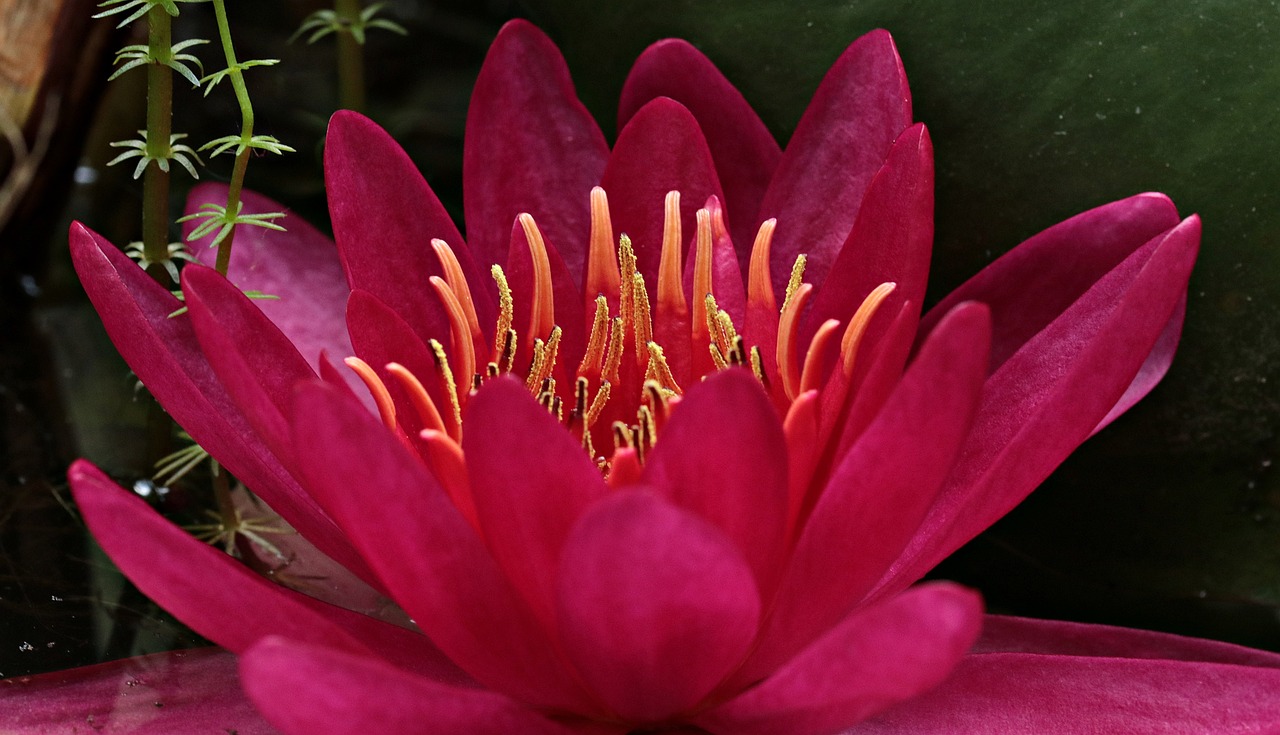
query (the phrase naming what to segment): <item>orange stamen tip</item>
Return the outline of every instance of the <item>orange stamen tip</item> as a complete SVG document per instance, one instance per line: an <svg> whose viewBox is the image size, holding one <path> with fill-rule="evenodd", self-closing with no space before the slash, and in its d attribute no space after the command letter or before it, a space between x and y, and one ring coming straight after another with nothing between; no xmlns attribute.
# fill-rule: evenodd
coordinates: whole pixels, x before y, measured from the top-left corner
<svg viewBox="0 0 1280 735"><path fill-rule="evenodd" d="M779 325L776 357L778 370L786 397L793 401L798 394L801 376L796 354L798 337L799 317L813 290L813 285L801 283L784 303Z"/></svg>
<svg viewBox="0 0 1280 735"><path fill-rule="evenodd" d="M773 313L777 308L775 296L772 288L770 262L771 243L777 222L775 217L761 223L752 248L748 276L748 298L750 302L764 307L767 313Z"/></svg>
<svg viewBox="0 0 1280 735"><path fill-rule="evenodd" d="M521 225L530 249L533 269L533 301L530 319L529 334L534 337L549 334L554 321L554 298L550 264L545 241L532 215L522 212L517 218Z"/></svg>
<svg viewBox="0 0 1280 735"><path fill-rule="evenodd" d="M585 295L589 298L596 294L612 294L618 290L620 277L617 256L613 244L613 231L606 192L602 187L596 186L590 192L590 231Z"/></svg>
<svg viewBox="0 0 1280 735"><path fill-rule="evenodd" d="M397 426L395 405L384 383L369 364L356 356L350 356L344 359L344 364L354 372L364 383L372 396L382 421L387 428L394 432Z"/></svg>
<svg viewBox="0 0 1280 735"><path fill-rule="evenodd" d="M802 394L809 391L814 391L820 388L822 359L828 350L841 323L834 319L828 319L819 327L810 343L805 359L800 381L799 388Z"/></svg>
<svg viewBox="0 0 1280 735"><path fill-rule="evenodd" d="M680 197L679 192L674 190L667 193L664 205L664 224L657 293L659 309L664 319L671 319L687 313L687 305L683 294L681 252L682 247L681 224L679 206Z"/></svg>
<svg viewBox="0 0 1280 735"><path fill-rule="evenodd" d="M434 402L417 377L401 364L393 362L387 364L384 369L395 378L408 395L411 403L414 407L422 422L428 429L441 432L445 431L443 420Z"/></svg>
<svg viewBox="0 0 1280 735"><path fill-rule="evenodd" d="M896 282L886 282L879 285L868 294L851 319L841 340L840 352L842 369L846 377L852 377L857 351L870 321L890 294L896 289Z"/></svg>

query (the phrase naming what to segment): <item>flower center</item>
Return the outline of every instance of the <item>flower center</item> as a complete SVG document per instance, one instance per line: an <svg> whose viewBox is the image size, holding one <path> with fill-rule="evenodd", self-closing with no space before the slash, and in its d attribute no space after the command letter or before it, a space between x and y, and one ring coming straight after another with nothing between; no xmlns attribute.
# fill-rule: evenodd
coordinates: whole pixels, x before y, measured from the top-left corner
<svg viewBox="0 0 1280 735"><path fill-rule="evenodd" d="M591 226L584 293L596 295L586 310L592 314L581 359L573 369L562 358L563 331L557 322L551 266L544 238L531 214L518 215L531 255L532 296L526 327L518 328L514 295L501 265L490 267L498 294L498 317L491 342L481 330L469 284L451 247L439 238L430 242L444 273L430 280L450 323L449 348L436 339L428 340L446 406L440 407L415 375L395 362L384 369L403 389L425 429L420 434L433 456L461 457L462 408L485 381L506 373L520 377L531 394L573 434L611 482L620 483L634 478L678 402L685 386L717 370L738 367L751 370L785 416L812 402L834 374L827 366L842 324L833 318L820 325L802 355L798 347L800 317L814 289L804 281L805 255L796 257L780 308L776 303L770 275L770 247L777 220L766 220L760 227L752 247L745 297L746 314L768 316L752 323L758 344L750 344L730 314L717 302L714 271L716 244L731 249L719 205L713 201L696 213L690 307L685 295L679 192L668 192L664 205L664 228L653 304L630 237L622 233L615 248L606 192L597 186L590 195ZM895 286L884 282L867 296L840 336L835 368L849 377L868 322ZM396 406L377 371L357 357L345 361L367 386L387 427L397 431Z"/></svg>

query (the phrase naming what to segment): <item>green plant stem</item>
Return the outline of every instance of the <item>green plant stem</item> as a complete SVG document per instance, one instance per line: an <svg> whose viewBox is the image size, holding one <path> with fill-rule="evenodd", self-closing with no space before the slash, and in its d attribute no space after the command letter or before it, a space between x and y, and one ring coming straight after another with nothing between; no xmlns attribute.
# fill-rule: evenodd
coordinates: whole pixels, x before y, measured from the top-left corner
<svg viewBox="0 0 1280 735"><path fill-rule="evenodd" d="M251 150L246 144L253 136L254 115L252 106L242 73L238 68L226 13L224 0L212 0L220 38L227 65L230 70L229 76L241 111L241 128L242 146L236 157L228 190L226 209L229 215L233 216L239 211L241 195ZM219 245L215 268L223 275L227 274L235 232L234 228Z"/></svg>
<svg viewBox="0 0 1280 735"><path fill-rule="evenodd" d="M170 182L170 172L161 168L156 161L167 161L171 154L173 86L172 71L164 62L171 57L171 18L162 6L157 5L149 10L147 16L149 31L148 41L150 54L156 61L147 65L148 75L146 141L147 153L154 161L145 170L143 185L143 240L145 257L152 264L148 270L157 281L166 284L169 279L163 264L168 258Z"/></svg>
<svg viewBox="0 0 1280 735"><path fill-rule="evenodd" d="M336 33L337 39L340 108L363 112L365 105L365 87L363 47L350 31ZM348 25L358 23L362 9L360 0L335 0L335 13Z"/></svg>

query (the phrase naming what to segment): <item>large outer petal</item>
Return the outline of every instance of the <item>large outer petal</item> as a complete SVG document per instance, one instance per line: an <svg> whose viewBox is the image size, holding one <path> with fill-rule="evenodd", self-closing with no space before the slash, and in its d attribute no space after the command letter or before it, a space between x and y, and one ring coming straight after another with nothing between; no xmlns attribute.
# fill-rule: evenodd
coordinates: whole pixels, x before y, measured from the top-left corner
<svg viewBox="0 0 1280 735"><path fill-rule="evenodd" d="M938 685L948 676L978 635L983 604L976 593L945 582L919 586L891 600L853 613L763 682L730 701L700 716L696 722L717 735L823 735L834 733Z"/></svg>
<svg viewBox="0 0 1280 735"><path fill-rule="evenodd" d="M1015 506L1087 437L1127 390L1184 300L1186 286L1199 244L1200 221L1193 217L1144 244L1094 283L1055 319L1000 364L988 378L971 436L935 504L898 564L881 580L880 594L905 586Z"/></svg>
<svg viewBox="0 0 1280 735"><path fill-rule="evenodd" d="M866 34L849 46L824 77L786 148L762 204L759 219L775 217L779 220L771 252L773 284L780 298L795 257L802 252L808 255L808 281L821 284L851 229L869 183L884 162L896 137L912 123L910 95L902 65L889 33L879 30Z"/></svg>
<svg viewBox="0 0 1280 735"><path fill-rule="evenodd" d="M653 44L638 57L624 84L619 104L618 123L621 128L647 103L660 97L669 97L688 108L704 132L724 190L727 208L732 218L732 237L738 252L740 267L745 272L755 229L760 224L757 216L765 191L781 157L781 151L777 143L742 95L723 75L708 58L686 41L679 39L665 39Z"/></svg>
<svg viewBox="0 0 1280 735"><path fill-rule="evenodd" d="M740 660L756 634L761 602L752 574L737 549L714 527L643 490L619 491L594 506L574 529L565 546L558 587L560 631L567 652L594 689L614 712L630 722L661 722L700 702Z"/></svg>
<svg viewBox="0 0 1280 735"><path fill-rule="evenodd" d="M272 222L285 228L285 233L252 226L237 227L227 277L241 289L260 291L280 298L255 301L256 305L281 329L313 368L319 370L319 355L322 350L344 356L352 353L345 327L342 307L350 290L333 241L300 217L287 213L287 207L247 189L241 193L244 214L286 212L287 216ZM226 205L227 185L210 183L197 185L187 197L186 214L197 212L203 204ZM201 262L212 268L215 263L218 249L208 247L211 236L191 243L191 249ZM184 224L184 238L199 224L195 221Z"/></svg>
<svg viewBox="0 0 1280 735"><path fill-rule="evenodd" d="M745 675L750 678L767 673L841 618L880 578L908 541L934 500L970 428L985 372L990 326L986 308L976 303L957 306L927 341L883 409L837 466L806 524L788 568L765 632Z"/></svg>
<svg viewBox="0 0 1280 735"><path fill-rule="evenodd" d="M490 48L474 88L467 117L464 152L464 207L469 246L481 266L505 262L511 225L522 211L533 215L547 238L558 244L574 284L582 289L590 225L589 192L600 180L610 150L594 119L578 100L565 62L551 40L527 21L517 20L505 24Z"/></svg>
<svg viewBox="0 0 1280 735"><path fill-rule="evenodd" d="M1062 656L1015 653L971 654L941 687L889 711L848 734L950 735L954 733L998 733L1002 735L1093 735L1103 733L1134 735L1255 735L1280 733L1280 669L1164 660Z"/></svg>
<svg viewBox="0 0 1280 735"><path fill-rule="evenodd" d="M499 694L473 689L461 689L403 672L377 660L319 646L274 637L261 642L243 656L240 667L245 689L258 708L287 735L373 735L415 735L426 731L437 735L505 735L512 732L531 735L573 735L571 730L546 719Z"/></svg>
<svg viewBox="0 0 1280 735"><path fill-rule="evenodd" d="M403 667L456 682L465 678L420 634L321 602L275 584L166 521L138 497L121 488L87 462L79 461L68 471L73 494L89 528L110 557L144 593L202 635L237 653L268 635L282 635L364 653L372 651Z"/></svg>
<svg viewBox="0 0 1280 735"><path fill-rule="evenodd" d="M28 735L84 732L99 735L170 735L174 733L233 732L242 735L269 735L276 732L254 709L240 688L235 656L227 652L211 648L161 653L36 676L0 680L0 730L9 735Z"/></svg>
<svg viewBox="0 0 1280 735"><path fill-rule="evenodd" d="M787 507L787 470L785 441L777 415L758 382L748 371L736 368L712 374L685 394L660 436L645 466L642 481L662 496L716 526L738 546L754 572L763 595L768 595L777 581L785 542Z"/></svg>
<svg viewBox="0 0 1280 735"><path fill-rule="evenodd" d="M405 152L381 127L355 112L339 111L330 119L324 156L325 180L337 248L351 288L367 290L399 313L423 339L448 337L431 331L438 320L427 311L436 308L429 276L443 276L443 270L430 245L431 238L443 239L455 251L472 290L481 328L491 328L494 312L489 291L480 286L490 281L477 268L454 223Z"/></svg>
<svg viewBox="0 0 1280 735"><path fill-rule="evenodd" d="M183 305L120 251L83 225L73 224L69 235L74 266L112 341L140 380L183 428L218 461L296 528L307 529L313 543L326 543L333 557L345 556L334 551L341 545L339 532L251 428L251 424L227 394L199 346L190 318L167 316Z"/></svg>
<svg viewBox="0 0 1280 735"><path fill-rule="evenodd" d="M427 470L372 416L327 386L311 384L298 387L293 415L294 438L300 467L318 501L335 517L391 593L417 624L453 661L485 685L534 704L580 711L584 706L581 692L570 682L546 634L506 579L478 536Z"/></svg>
<svg viewBox="0 0 1280 735"><path fill-rule="evenodd" d="M493 555L548 629L554 629L555 581L562 549L571 528L589 505L605 495L607 489L599 471L576 440L514 379L502 378L485 385L468 404L463 445L479 522Z"/></svg>
<svg viewBox="0 0 1280 735"><path fill-rule="evenodd" d="M707 143L693 115L679 103L667 98L659 98L643 106L621 131L603 175L602 185L608 193L614 235L627 234L634 244L639 269L645 278L651 304L656 304L657 275L662 241L665 195L672 190L679 191L684 250L696 231L696 212L712 194L724 199L721 187Z"/></svg>

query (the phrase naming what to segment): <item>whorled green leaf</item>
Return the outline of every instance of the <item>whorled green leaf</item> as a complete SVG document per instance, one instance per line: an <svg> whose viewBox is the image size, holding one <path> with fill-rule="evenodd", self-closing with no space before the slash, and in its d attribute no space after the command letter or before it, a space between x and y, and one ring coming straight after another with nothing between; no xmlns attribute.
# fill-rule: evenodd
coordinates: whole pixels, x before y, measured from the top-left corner
<svg viewBox="0 0 1280 735"><path fill-rule="evenodd" d="M916 118L928 124L937 150L937 233L931 294L936 298L1025 237L1088 207L1148 189L1168 192L1184 213L1200 212L1205 228L1200 260L1191 285L1187 322L1178 358L1164 384L1122 420L1092 440L1018 510L969 548L968 579L999 593L998 601L1043 615L1108 619L1236 638L1280 649L1280 348L1280 52L1280 14L1269 0L1160 2L1156 0L1059 2L1039 0L955 3L944 0L818 0L801 4L781 0L623 1L525 0L526 9L564 49L580 93L610 131L625 70L640 51L659 37L684 36L715 61L784 142L825 70L850 41L876 26L892 31L911 83ZM1270 621L1251 633L1232 620Z"/></svg>

